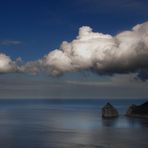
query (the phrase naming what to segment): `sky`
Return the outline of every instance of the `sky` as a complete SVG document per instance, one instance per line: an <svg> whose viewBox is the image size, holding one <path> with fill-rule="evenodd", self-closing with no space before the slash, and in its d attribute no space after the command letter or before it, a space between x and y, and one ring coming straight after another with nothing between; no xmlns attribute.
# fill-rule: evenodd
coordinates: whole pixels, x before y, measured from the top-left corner
<svg viewBox="0 0 148 148"><path fill-rule="evenodd" d="M148 94L147 90L148 86L148 43L148 1L146 0L90 0L38 0L1 0L0 5L0 98L27 98L47 98L51 99L58 98L117 98L147 98Z"/></svg>

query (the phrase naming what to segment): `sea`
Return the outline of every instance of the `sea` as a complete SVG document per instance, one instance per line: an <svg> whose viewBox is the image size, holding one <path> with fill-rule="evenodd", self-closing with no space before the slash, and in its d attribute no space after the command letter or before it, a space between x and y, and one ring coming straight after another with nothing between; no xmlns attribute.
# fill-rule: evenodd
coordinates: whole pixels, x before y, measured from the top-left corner
<svg viewBox="0 0 148 148"><path fill-rule="evenodd" d="M148 119L130 118L125 116L128 106L132 104L136 104L138 105L148 100L144 99L0 99L0 148L148 148ZM117 108L120 114L118 118L112 119L102 119L101 114L101 109L108 101Z"/></svg>

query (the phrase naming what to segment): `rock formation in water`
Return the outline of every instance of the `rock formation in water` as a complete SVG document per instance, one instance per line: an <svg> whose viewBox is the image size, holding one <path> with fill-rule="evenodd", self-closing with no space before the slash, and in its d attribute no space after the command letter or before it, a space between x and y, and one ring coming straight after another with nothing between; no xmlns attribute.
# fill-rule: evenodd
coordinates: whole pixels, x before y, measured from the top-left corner
<svg viewBox="0 0 148 148"><path fill-rule="evenodd" d="M131 105L128 109L126 115L130 117L137 117L144 118L148 118L148 101L143 104L141 105Z"/></svg>
<svg viewBox="0 0 148 148"><path fill-rule="evenodd" d="M116 108L114 107L109 103L107 103L102 109L102 117L105 118L113 118L118 117L118 112Z"/></svg>

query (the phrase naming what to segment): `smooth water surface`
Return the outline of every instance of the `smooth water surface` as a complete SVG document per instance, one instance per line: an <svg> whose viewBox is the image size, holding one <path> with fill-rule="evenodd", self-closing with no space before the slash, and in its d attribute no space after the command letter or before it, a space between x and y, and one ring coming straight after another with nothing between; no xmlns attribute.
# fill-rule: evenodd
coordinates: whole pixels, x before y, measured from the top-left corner
<svg viewBox="0 0 148 148"><path fill-rule="evenodd" d="M133 103L138 104L142 103L146 100L111 100L110 102L119 110L120 114L119 118L106 120L101 118L101 109L108 100L71 100L69 101L63 100L12 100L0 100L0 147L5 148L134 148L148 148L148 120L144 119L133 118L128 118L124 116L125 113L129 105Z"/></svg>

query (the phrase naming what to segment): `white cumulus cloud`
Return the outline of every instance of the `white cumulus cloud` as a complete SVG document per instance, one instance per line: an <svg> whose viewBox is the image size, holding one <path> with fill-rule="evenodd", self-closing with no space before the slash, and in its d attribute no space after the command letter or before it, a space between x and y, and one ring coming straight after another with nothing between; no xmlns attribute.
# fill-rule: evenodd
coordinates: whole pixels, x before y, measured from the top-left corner
<svg viewBox="0 0 148 148"><path fill-rule="evenodd" d="M79 29L78 37L70 42L65 41L61 44L59 48L49 52L49 53L42 58L36 61L31 61L21 66L17 67L20 72L27 72L35 74L41 71L48 72L49 74L57 76L70 71L75 71L90 70L101 75L125 74L132 73L137 73L137 76L141 79L148 79L148 22L144 22L146 23L136 25L130 30L124 31L114 36L107 34L100 33L96 32L93 32L92 27L84 26ZM15 71L16 65L7 55L1 54L0 59L0 72L4 72Z"/></svg>
<svg viewBox="0 0 148 148"><path fill-rule="evenodd" d="M8 56L2 53L0 53L0 73L4 73L15 72L17 71L17 67L15 62L11 60L12 59Z"/></svg>
<svg viewBox="0 0 148 148"><path fill-rule="evenodd" d="M48 70L52 75L59 75L65 72L70 71L87 70L91 70L99 74L107 74L109 75L119 73L130 73L142 70L143 69L148 68L148 22L134 26L131 30L122 32L115 36L111 36L111 35L93 32L91 28L87 26L80 27L78 36L74 40L70 42L64 41L61 45L59 49L56 49L50 52L42 59L42 63Z"/></svg>

